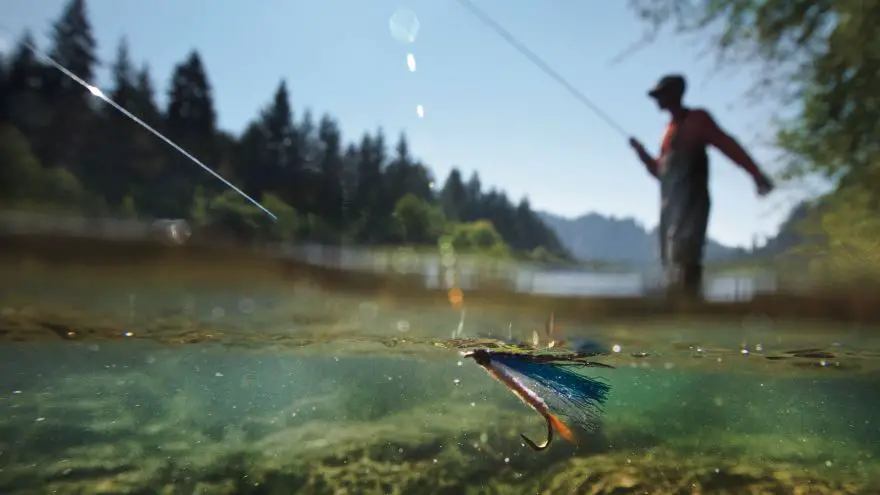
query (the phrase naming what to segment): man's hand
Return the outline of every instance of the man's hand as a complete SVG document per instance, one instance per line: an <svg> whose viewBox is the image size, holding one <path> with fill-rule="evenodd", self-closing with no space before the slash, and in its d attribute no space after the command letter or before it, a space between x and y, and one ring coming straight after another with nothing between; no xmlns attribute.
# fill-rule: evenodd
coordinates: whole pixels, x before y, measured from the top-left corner
<svg viewBox="0 0 880 495"><path fill-rule="evenodd" d="M658 178L657 165L656 160L647 152L641 142L632 136L629 140L629 144L636 153L639 159L644 165L650 174Z"/></svg>
<svg viewBox="0 0 880 495"><path fill-rule="evenodd" d="M763 197L767 195L772 192L775 186L769 178L762 173L755 178L756 191L759 197Z"/></svg>
<svg viewBox="0 0 880 495"><path fill-rule="evenodd" d="M640 141L633 137L629 138L629 144L636 152L640 157L644 154L648 154Z"/></svg>

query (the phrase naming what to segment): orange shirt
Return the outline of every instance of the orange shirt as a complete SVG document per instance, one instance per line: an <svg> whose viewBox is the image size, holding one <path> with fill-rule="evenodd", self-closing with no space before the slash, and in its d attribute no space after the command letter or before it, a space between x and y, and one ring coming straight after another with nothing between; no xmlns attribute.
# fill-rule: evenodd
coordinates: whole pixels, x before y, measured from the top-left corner
<svg viewBox="0 0 880 495"><path fill-rule="evenodd" d="M662 162L666 154L671 150L673 138L677 137L682 148L687 149L697 147L704 149L708 145L712 145L753 176L757 177L759 172L747 154L736 141L720 128L712 117L707 111L700 109L691 109L680 122L673 120L667 125L662 141L660 156L658 160L658 165Z"/></svg>

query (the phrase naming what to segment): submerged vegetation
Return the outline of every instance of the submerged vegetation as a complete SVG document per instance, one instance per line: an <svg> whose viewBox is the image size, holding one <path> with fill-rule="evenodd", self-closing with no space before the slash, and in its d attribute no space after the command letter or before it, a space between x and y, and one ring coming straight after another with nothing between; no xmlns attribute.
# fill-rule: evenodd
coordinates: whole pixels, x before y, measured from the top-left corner
<svg viewBox="0 0 880 495"><path fill-rule="evenodd" d="M274 224L265 214L159 140L53 68L42 63L27 46L36 44L28 33L8 58L0 63L0 164L2 207L57 210L147 218L189 218L195 226L242 240L289 240L303 242L434 246L445 236L457 249L501 256L515 254L542 261L571 259L553 231L543 224L525 199L514 205L501 190L485 190L476 172L465 182L459 169L453 169L441 187L436 187L430 169L411 154L406 137L401 133L391 154L382 129L363 135L358 142L346 145L335 120L327 114L316 121L310 110L304 108L295 120L287 82L281 81L273 97L241 134L236 136L217 128L217 115L209 78L199 53L194 51L173 69L166 108L158 108L148 67L136 68L124 39L119 45L108 96L193 154L214 171L227 178L280 217ZM88 82L96 78L96 45L87 15L85 0L71 0L52 29L50 56Z"/></svg>
<svg viewBox="0 0 880 495"><path fill-rule="evenodd" d="M4 452L0 491L12 495L41 489L60 494L114 493L283 494L393 493L458 494L579 493L608 494L747 493L874 494L878 472L873 460L877 448L862 421L871 417L868 409L846 408L844 416L831 421L823 414L829 401L852 405L846 394L857 386L838 379L762 380L772 393L741 402L734 398L754 391L752 379L619 369L612 378L634 384L614 396L601 431L581 438L577 448L560 443L540 455L520 445L519 432L539 429L536 419L502 388L489 386L476 366L458 368L453 360L423 361L369 357L238 356L219 350L196 346L176 349L104 344L80 350L72 346L51 350L67 366L44 371L26 363L31 351L6 349L4 373L15 392L0 402L0 447Z"/></svg>

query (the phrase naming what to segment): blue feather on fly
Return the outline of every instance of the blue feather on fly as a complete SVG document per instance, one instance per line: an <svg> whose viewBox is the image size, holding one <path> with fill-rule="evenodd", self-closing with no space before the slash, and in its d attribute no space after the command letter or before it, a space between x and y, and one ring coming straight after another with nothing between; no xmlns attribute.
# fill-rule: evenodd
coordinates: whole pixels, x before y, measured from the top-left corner
<svg viewBox="0 0 880 495"><path fill-rule="evenodd" d="M506 368L519 376L560 414L573 420L584 429L591 430L596 428L599 415L611 389L610 385L599 379L586 376L572 370L573 366L583 365L586 363L566 362L556 362L545 360L536 360L534 356L511 353L491 353L493 362Z"/></svg>

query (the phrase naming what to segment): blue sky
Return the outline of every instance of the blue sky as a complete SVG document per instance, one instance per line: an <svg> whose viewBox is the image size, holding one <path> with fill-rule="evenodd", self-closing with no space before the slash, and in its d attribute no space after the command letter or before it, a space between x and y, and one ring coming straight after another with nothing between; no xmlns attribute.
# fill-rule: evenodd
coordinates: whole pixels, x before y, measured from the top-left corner
<svg viewBox="0 0 880 495"><path fill-rule="evenodd" d="M381 126L391 140L405 130L414 154L425 160L441 182L454 165L467 175L478 170L484 184L502 188L515 200L527 194L534 208L569 216L590 212L633 217L648 226L657 225L658 184L645 173L623 138L453 0L262 0L258 1L90 0L88 5L102 61L112 61L119 39L126 36L134 58L149 63L162 103L173 66L194 48L200 50L208 70L222 129L239 132L270 99L280 79L286 78L298 117L305 107L337 117L348 140ZM701 56L705 48L691 39L664 37L613 66L608 61L640 38L644 29L623 1L519 0L474 0L478 4L652 150L657 151L666 120L644 93L663 73L680 72L689 77L688 103L709 109L726 129L748 146L764 169L776 173L775 151L761 143L770 137L772 108L739 104L751 81L748 70L716 70L711 56ZM753 235L773 233L793 202L792 194L779 191L770 199L757 200L750 177L721 155L712 151L713 209L709 235L726 244L750 245ZM33 30L42 48L50 25L62 10L66 0L4 0L0 5L0 22L8 30L0 41L8 48L25 28ZM417 14L420 27L414 44L402 44L392 36L388 20L403 7ZM417 61L417 72L409 72L405 58L410 51ZM100 71L98 86L106 84L106 70ZM416 105L424 106L424 117L417 116Z"/></svg>

